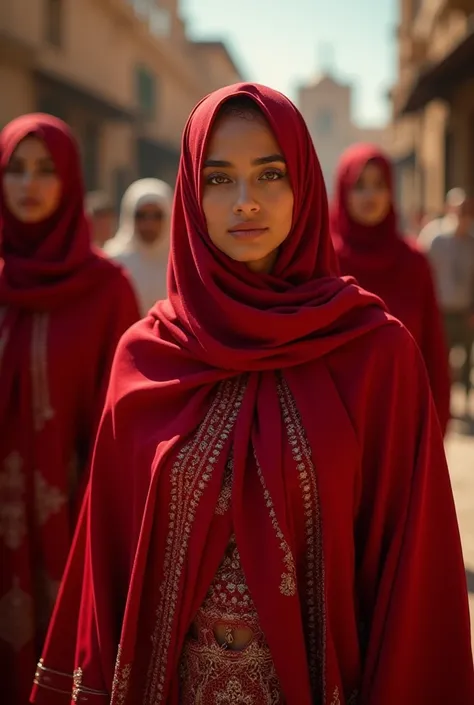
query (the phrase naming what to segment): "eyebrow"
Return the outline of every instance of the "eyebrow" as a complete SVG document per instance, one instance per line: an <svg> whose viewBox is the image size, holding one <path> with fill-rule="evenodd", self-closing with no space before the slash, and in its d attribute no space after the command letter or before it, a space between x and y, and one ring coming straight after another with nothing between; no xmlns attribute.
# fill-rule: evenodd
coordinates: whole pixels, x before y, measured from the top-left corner
<svg viewBox="0 0 474 705"><path fill-rule="evenodd" d="M274 154L258 158L252 161L252 166L258 166L276 162L280 162L286 164L285 158L280 154ZM231 162L222 160L207 159L204 164L204 168L211 167L229 167L233 166Z"/></svg>

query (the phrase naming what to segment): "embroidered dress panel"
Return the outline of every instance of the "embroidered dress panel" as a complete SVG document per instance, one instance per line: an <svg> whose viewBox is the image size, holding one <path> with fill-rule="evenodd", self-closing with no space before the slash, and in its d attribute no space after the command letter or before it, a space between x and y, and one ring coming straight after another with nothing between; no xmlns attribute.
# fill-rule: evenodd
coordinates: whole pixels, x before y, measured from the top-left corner
<svg viewBox="0 0 474 705"><path fill-rule="evenodd" d="M234 535L232 536L222 562L204 602L195 618L192 631L186 639L181 658L181 690L180 705L207 705L213 703L217 705L284 705L285 701L281 692L272 657L259 623L259 619L248 588ZM233 632L238 629L245 629L251 634L249 643L241 650L232 650ZM226 641L222 646L216 639L215 630L219 627L225 629Z"/></svg>

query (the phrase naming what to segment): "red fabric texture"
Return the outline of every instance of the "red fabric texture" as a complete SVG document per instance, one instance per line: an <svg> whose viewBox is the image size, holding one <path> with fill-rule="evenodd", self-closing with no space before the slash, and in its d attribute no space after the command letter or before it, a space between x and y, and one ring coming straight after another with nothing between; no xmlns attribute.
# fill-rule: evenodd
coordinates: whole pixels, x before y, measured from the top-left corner
<svg viewBox="0 0 474 705"><path fill-rule="evenodd" d="M393 176L390 161L378 147L368 144L357 144L347 150L341 158L337 171L334 202L331 213L332 232L342 274L353 276L363 288L378 295L386 304L391 314L400 320L412 334L420 349L426 365L441 426L444 434L450 417L450 379L447 348L432 276L428 260L413 241L406 239L400 234L394 204ZM354 187L362 171L370 160L380 165L393 196L390 211L382 222L374 226L366 226L354 221L348 211L347 203L349 190Z"/></svg>
<svg viewBox="0 0 474 705"><path fill-rule="evenodd" d="M179 664L184 638L217 570L233 530L248 584L287 704L417 705L421 702L469 703L474 693L467 596L458 531L440 431L419 352L404 328L384 312L378 298L335 276L323 179L304 121L289 100L271 89L252 84L240 84L220 90L203 100L193 112L185 130L173 218L169 298L122 338L114 363L108 397L97 440L88 495L38 671L32 702L49 705L93 702L153 705L179 703ZM211 128L221 105L236 94L251 97L267 117L286 158L295 198L294 224L272 275L260 277L224 257L209 241L200 204L200 173ZM232 497L228 507L216 512L228 457L233 452Z"/></svg>
<svg viewBox="0 0 474 705"><path fill-rule="evenodd" d="M17 222L5 206L2 189L0 236L3 258L0 281L0 693L10 705L25 705L28 701L31 683L71 543L80 498L83 493L94 435L100 418L115 348L122 333L140 317L131 285L120 269L92 251L82 204L83 192L78 151L66 125L50 116L30 115L10 123L0 135L0 164L2 177L15 146L29 133L43 138L56 164L63 190L58 210L46 223L27 225Z"/></svg>

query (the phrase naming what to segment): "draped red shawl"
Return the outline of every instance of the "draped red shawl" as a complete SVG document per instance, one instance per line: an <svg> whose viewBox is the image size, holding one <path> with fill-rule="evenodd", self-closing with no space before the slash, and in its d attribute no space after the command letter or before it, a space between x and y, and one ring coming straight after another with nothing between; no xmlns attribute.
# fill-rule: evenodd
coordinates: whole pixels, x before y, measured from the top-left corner
<svg viewBox="0 0 474 705"><path fill-rule="evenodd" d="M357 144L350 148L342 155L337 170L334 201L331 213L331 223L333 238L338 256L341 273L355 277L361 286L379 296L385 302L389 311L405 325L415 339L422 353L426 365L435 402L443 432L445 432L450 416L450 379L447 349L432 276L428 260L415 243L403 237L400 233L394 203L393 175L390 161L378 147L368 144ZM350 216L347 205L349 192L355 185L362 171L370 160L379 165L392 194L392 203L384 220L374 226L367 226L357 222Z"/></svg>
<svg viewBox="0 0 474 705"><path fill-rule="evenodd" d="M243 567L288 705L344 705L349 702L394 705L444 699L460 705L474 694L465 583L453 504L439 430L433 420L430 397L418 354L405 330L384 313L377 298L336 277L322 174L304 120L288 99L269 88L241 83L212 93L195 108L185 129L173 212L169 297L121 340L96 447L90 491L37 676L33 698L35 703L68 703L72 688L76 702L155 705L179 703L178 663L185 635L219 565L231 531L235 531ZM234 95L252 98L267 118L286 158L295 201L293 226L271 274L258 276L225 256L210 243L201 206L201 168L212 126L221 105ZM226 460L232 448L234 464L231 506L216 513ZM449 572L449 583L428 582L433 551L438 558L431 569ZM438 644L424 635L435 628L432 616L449 605L449 619L437 620Z"/></svg>
<svg viewBox="0 0 474 705"><path fill-rule="evenodd" d="M44 222L26 224L18 221L7 208L2 187L0 200L0 342L0 691L11 705L24 705L27 701L34 670L70 546L77 511L96 430L101 413L112 359L119 337L140 316L131 286L121 270L93 251L83 207L83 192L79 152L67 125L47 115L28 115L10 123L0 134L0 174L2 179L13 151L28 134L43 139L55 163L62 190L57 210Z"/></svg>

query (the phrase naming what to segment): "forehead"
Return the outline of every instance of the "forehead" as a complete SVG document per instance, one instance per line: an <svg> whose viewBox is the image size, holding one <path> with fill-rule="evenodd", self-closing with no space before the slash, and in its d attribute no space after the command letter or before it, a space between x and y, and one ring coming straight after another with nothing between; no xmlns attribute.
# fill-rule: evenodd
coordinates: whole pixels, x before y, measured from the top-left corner
<svg viewBox="0 0 474 705"><path fill-rule="evenodd" d="M161 210L158 201L154 200L152 196L147 197L149 198L145 197L141 200L139 199L136 204L136 210L139 210L143 212L156 212L157 210Z"/></svg>
<svg viewBox="0 0 474 705"><path fill-rule="evenodd" d="M219 158L223 159L227 156L231 162L230 156L237 157L254 153L254 157L262 157L280 151L276 137L264 116L257 113L248 113L240 115L229 113L218 117L212 129L206 152L206 158Z"/></svg>
<svg viewBox="0 0 474 705"><path fill-rule="evenodd" d="M42 139L34 135L28 135L23 138L13 150L11 158L24 158L22 159L33 158L37 159L46 158L51 158L51 154L47 146Z"/></svg>
<svg viewBox="0 0 474 705"><path fill-rule="evenodd" d="M359 178L378 179L386 177L386 172L387 170L385 166L380 160L374 159L370 159L363 165L359 172Z"/></svg>

